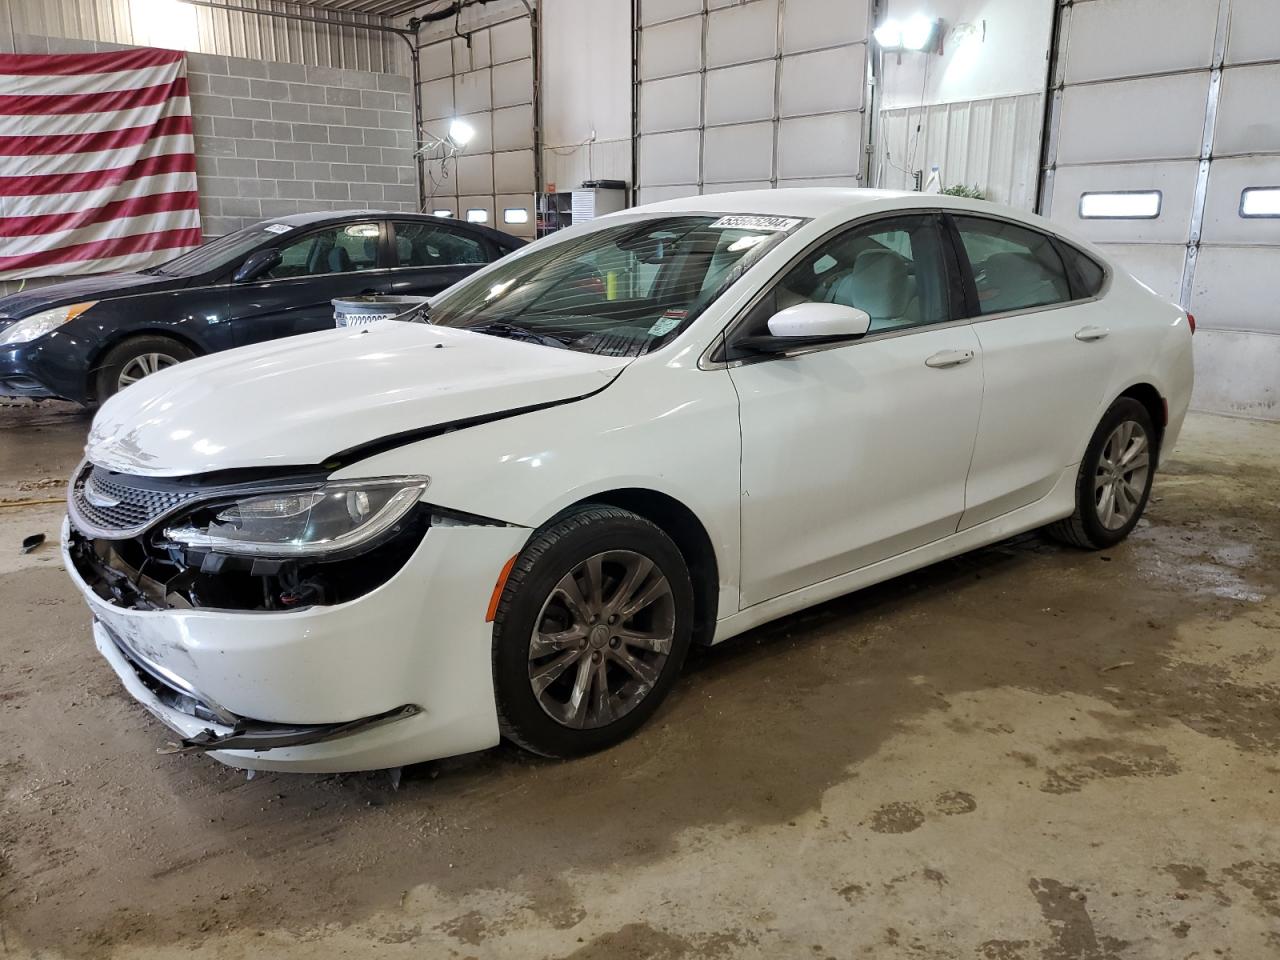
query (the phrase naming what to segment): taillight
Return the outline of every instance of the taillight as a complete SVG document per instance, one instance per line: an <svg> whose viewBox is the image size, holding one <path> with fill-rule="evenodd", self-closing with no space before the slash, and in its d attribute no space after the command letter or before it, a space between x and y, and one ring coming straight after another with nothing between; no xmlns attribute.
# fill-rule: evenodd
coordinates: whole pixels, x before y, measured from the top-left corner
<svg viewBox="0 0 1280 960"><path fill-rule="evenodd" d="M1190 332L1194 335L1196 328L1196 320L1193 314L1189 312L1186 315Z"/></svg>

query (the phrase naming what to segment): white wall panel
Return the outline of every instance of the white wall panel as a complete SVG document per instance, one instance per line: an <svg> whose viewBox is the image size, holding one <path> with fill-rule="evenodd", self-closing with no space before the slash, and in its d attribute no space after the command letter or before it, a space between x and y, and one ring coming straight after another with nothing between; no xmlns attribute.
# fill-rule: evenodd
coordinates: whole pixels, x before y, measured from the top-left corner
<svg viewBox="0 0 1280 960"><path fill-rule="evenodd" d="M699 191L695 185L679 185L677 186L642 186L639 192L639 200L641 204L655 203L667 200L684 198L698 195Z"/></svg>
<svg viewBox="0 0 1280 960"><path fill-rule="evenodd" d="M639 21L644 27L664 21L699 14L702 10L702 0L641 0Z"/></svg>
<svg viewBox="0 0 1280 960"><path fill-rule="evenodd" d="M778 188L799 187L805 188L818 187L830 187L857 188L861 186L860 180L852 175L845 177L785 178L778 178Z"/></svg>
<svg viewBox="0 0 1280 960"><path fill-rule="evenodd" d="M521 105L497 110L492 113L493 131L493 150L500 151L526 148L531 150L534 146L533 137L533 111L531 105Z"/></svg>
<svg viewBox="0 0 1280 960"><path fill-rule="evenodd" d="M1280 186L1280 155L1216 159L1210 169L1201 242L1252 245L1256 244L1280 246L1280 218L1245 218L1240 215L1241 193L1247 187ZM1280 282L1274 287L1280 292ZM1273 296L1280 303L1280 297Z"/></svg>
<svg viewBox="0 0 1280 960"><path fill-rule="evenodd" d="M492 70L492 86L493 106L497 108L533 102L533 80L532 61L525 59L497 65Z"/></svg>
<svg viewBox="0 0 1280 960"><path fill-rule="evenodd" d="M1203 0L1095 0L1073 6L1070 24L1070 46L1065 79L1071 83L1200 68L1207 70L1210 65L1217 15L1217 3Z"/></svg>
<svg viewBox="0 0 1280 960"><path fill-rule="evenodd" d="M1196 269L1190 308L1199 321L1211 327L1267 332L1280 335L1280 298L1276 297L1277 279L1280 275L1280 248L1273 246L1244 247L1207 245L1200 248ZM1275 380L1280 385L1280 375Z"/></svg>
<svg viewBox="0 0 1280 960"><path fill-rule="evenodd" d="M1226 54L1226 63L1231 64L1280 58L1280 5L1274 0L1232 0L1229 39Z"/></svg>
<svg viewBox="0 0 1280 960"><path fill-rule="evenodd" d="M697 130L687 132L656 134L642 137L640 141L640 162L643 186L655 186L681 184L697 184L699 177L699 156L700 136Z"/></svg>
<svg viewBox="0 0 1280 960"><path fill-rule="evenodd" d="M698 126L701 114L702 81L700 74L687 74L640 84L639 125L641 134L693 128Z"/></svg>
<svg viewBox="0 0 1280 960"><path fill-rule="evenodd" d="M421 98L423 115L424 119L448 118L454 116L454 82L452 77L447 77L421 84Z"/></svg>
<svg viewBox="0 0 1280 960"><path fill-rule="evenodd" d="M1280 71L1280 64L1232 67L1224 71L1214 139L1214 156L1264 152L1280 152ZM1272 41L1276 56L1280 58L1280 32ZM1277 30L1280 31L1280 2L1277 6Z"/></svg>
<svg viewBox="0 0 1280 960"><path fill-rule="evenodd" d="M526 18L519 18L495 26L488 31L490 42L492 64L498 64L530 58L532 54L532 39L530 26Z"/></svg>
<svg viewBox="0 0 1280 960"><path fill-rule="evenodd" d="M535 188L534 161L534 154L532 150L497 153L493 155L493 189L498 193L515 193L524 191L533 192Z"/></svg>
<svg viewBox="0 0 1280 960"><path fill-rule="evenodd" d="M490 67L492 63L490 52L490 30L474 32L470 37L456 37L451 40L453 61L455 73L462 73Z"/></svg>
<svg viewBox="0 0 1280 960"><path fill-rule="evenodd" d="M773 148L773 122L708 128L704 132L704 158L703 181L716 182L768 179L772 176Z"/></svg>
<svg viewBox="0 0 1280 960"><path fill-rule="evenodd" d="M471 125L475 132L474 136L466 146L466 152L471 154L488 153L494 149L492 133L493 127L492 113L485 111L480 113L460 114L458 118ZM443 134L447 136L448 122L441 125L444 129Z"/></svg>
<svg viewBox="0 0 1280 960"><path fill-rule="evenodd" d="M1051 219L1094 242L1127 243L1171 243L1184 246L1189 229L1198 167L1197 160L1148 163L1088 165L1059 168L1055 177ZM1080 219L1079 214L1080 197L1087 192L1130 191L1158 190L1162 193L1160 215L1154 219Z"/></svg>
<svg viewBox="0 0 1280 960"><path fill-rule="evenodd" d="M712 194L756 190L766 190L772 188L769 179L750 181L740 181L710 184L706 184L703 193Z"/></svg>
<svg viewBox="0 0 1280 960"><path fill-rule="evenodd" d="M452 76L454 69L452 59L452 49L450 41L444 41L425 46L420 52L419 59L420 80L424 82Z"/></svg>
<svg viewBox="0 0 1280 960"><path fill-rule="evenodd" d="M750 3L712 12L707 16L707 67L723 66L772 57L777 53L778 0L755 0Z"/></svg>
<svg viewBox="0 0 1280 960"><path fill-rule="evenodd" d="M774 112L775 60L765 60L757 63L706 71L706 125L711 125L772 119Z"/></svg>
<svg viewBox="0 0 1280 960"><path fill-rule="evenodd" d="M1194 157L1198 155L1204 128L1204 106L1208 94L1209 72L1205 72L1067 87L1063 94L1058 157L1058 164Z"/></svg>
<svg viewBox="0 0 1280 960"><path fill-rule="evenodd" d="M493 166L493 155L489 153L475 155L464 155L457 158L456 167L457 188L460 194L492 194L494 189Z"/></svg>
<svg viewBox="0 0 1280 960"><path fill-rule="evenodd" d="M862 152L862 115L856 112L781 120L778 141L778 177L782 179L855 175L860 168Z"/></svg>
<svg viewBox="0 0 1280 960"><path fill-rule="evenodd" d="M782 47L784 53L794 53L867 40L869 13L867 0L785 0L782 17Z"/></svg>
<svg viewBox="0 0 1280 960"><path fill-rule="evenodd" d="M1176 303L1179 296L1185 253L1185 244L1116 244L1107 243L1099 245L1105 252L1112 256L1119 265L1160 295Z"/></svg>
<svg viewBox="0 0 1280 960"><path fill-rule="evenodd" d="M456 111L461 114L467 114L490 110L493 104L491 85L491 72L486 69L457 75L454 78L454 98Z"/></svg>
<svg viewBox="0 0 1280 960"><path fill-rule="evenodd" d="M640 56L640 76L643 81L680 73L694 72L702 68L702 18L691 18L645 28L641 33Z"/></svg>
<svg viewBox="0 0 1280 960"><path fill-rule="evenodd" d="M864 45L841 47L824 51L783 58L779 97L780 114L784 117L824 112L858 110L863 107L866 71Z"/></svg>
<svg viewBox="0 0 1280 960"><path fill-rule="evenodd" d="M1199 328L1197 332L1194 355L1195 373L1194 408L1224 412L1232 415L1280 420L1280 378L1276 374L1280 367L1280 336L1252 333L1240 333Z"/></svg>

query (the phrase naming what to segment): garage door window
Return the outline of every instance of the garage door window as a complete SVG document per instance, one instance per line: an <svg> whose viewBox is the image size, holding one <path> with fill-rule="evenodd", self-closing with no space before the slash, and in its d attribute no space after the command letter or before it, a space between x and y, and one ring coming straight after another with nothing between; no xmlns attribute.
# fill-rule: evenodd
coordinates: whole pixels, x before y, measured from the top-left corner
<svg viewBox="0 0 1280 960"><path fill-rule="evenodd" d="M1242 218L1280 218L1280 187L1250 187L1242 190L1239 213Z"/></svg>
<svg viewBox="0 0 1280 960"><path fill-rule="evenodd" d="M478 239L448 227L431 223L396 221L394 225L397 262L398 267L428 267L486 263L488 259L483 243Z"/></svg>
<svg viewBox="0 0 1280 960"><path fill-rule="evenodd" d="M376 268L380 229L377 222L353 223L318 231L280 248L281 262L266 275L274 279L361 271Z"/></svg>
<svg viewBox="0 0 1280 960"><path fill-rule="evenodd" d="M984 315L1034 308L1068 301L1072 298L1066 267L1052 240L1046 235L1007 222L958 216L955 221L971 270L978 302L978 313Z"/></svg>

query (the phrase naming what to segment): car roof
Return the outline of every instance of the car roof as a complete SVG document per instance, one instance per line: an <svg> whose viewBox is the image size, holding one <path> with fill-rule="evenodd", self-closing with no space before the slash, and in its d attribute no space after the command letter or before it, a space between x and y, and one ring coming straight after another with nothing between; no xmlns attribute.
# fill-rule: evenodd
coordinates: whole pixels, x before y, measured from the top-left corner
<svg viewBox="0 0 1280 960"><path fill-rule="evenodd" d="M299 213L267 218L259 222L263 224L277 223L297 227L308 226L358 217L394 218L398 220L438 221L446 220L451 224L503 241L514 241L517 245L525 243L522 239L485 225L466 222L453 218L443 218L430 214L418 212L395 211L372 209L347 209Z"/></svg>

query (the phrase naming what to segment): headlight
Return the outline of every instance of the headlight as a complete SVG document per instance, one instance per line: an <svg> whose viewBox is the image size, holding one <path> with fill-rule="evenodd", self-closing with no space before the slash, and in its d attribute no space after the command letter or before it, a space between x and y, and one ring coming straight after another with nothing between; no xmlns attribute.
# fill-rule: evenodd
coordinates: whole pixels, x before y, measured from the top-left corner
<svg viewBox="0 0 1280 960"><path fill-rule="evenodd" d="M218 552L273 558L297 558L316 557L345 551L373 540L396 525L413 507L430 481L424 477L396 477L365 480L339 481L316 486L287 488L247 496L233 502L211 507L195 515L206 519L163 531L166 538L189 546Z"/></svg>
<svg viewBox="0 0 1280 960"><path fill-rule="evenodd" d="M97 301L88 301L46 310L30 316L16 322L0 333L0 344L12 344L28 342L46 334L60 326L74 319L97 303Z"/></svg>

